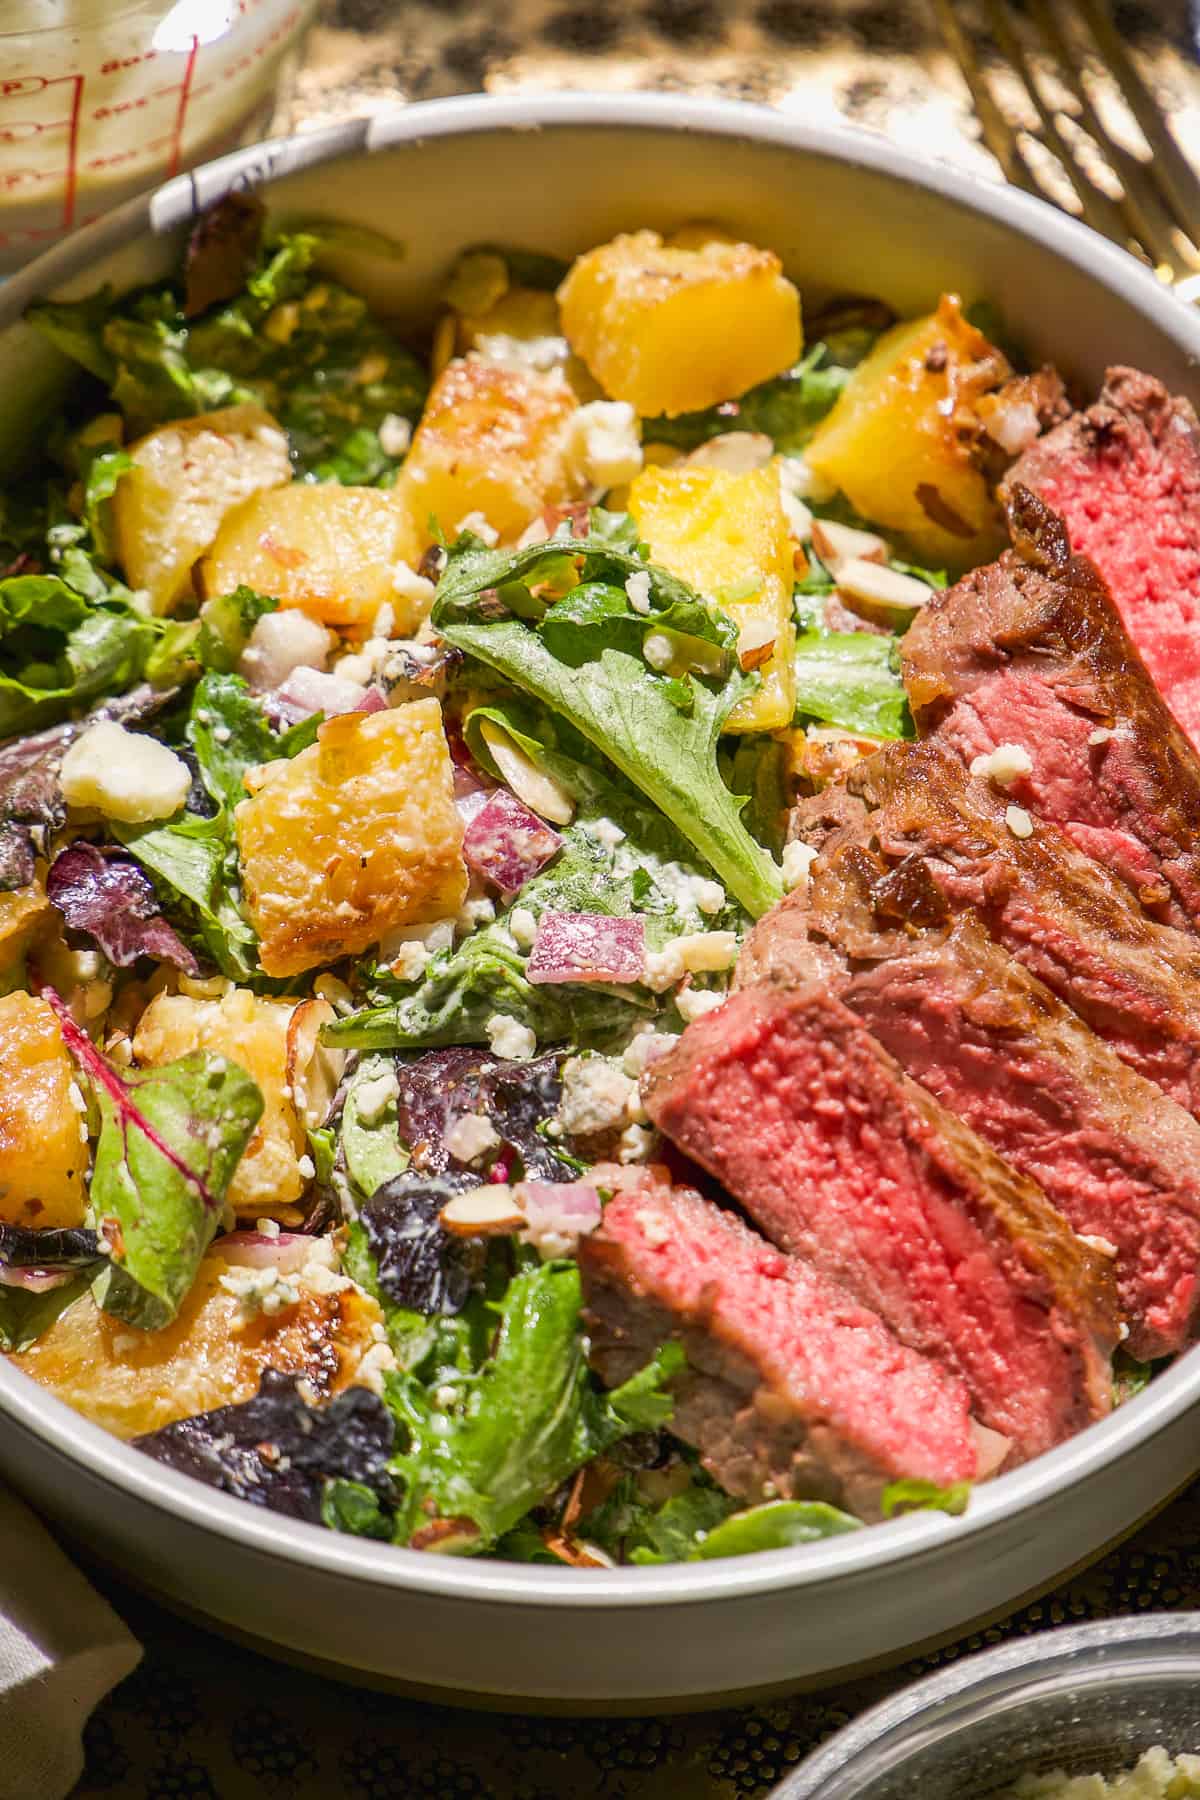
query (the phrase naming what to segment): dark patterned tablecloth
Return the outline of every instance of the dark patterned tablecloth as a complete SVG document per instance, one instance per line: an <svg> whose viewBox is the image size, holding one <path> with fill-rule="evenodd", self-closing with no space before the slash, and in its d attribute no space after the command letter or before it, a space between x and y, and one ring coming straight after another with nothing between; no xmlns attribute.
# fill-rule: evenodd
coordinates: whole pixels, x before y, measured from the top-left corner
<svg viewBox="0 0 1200 1800"><path fill-rule="evenodd" d="M326 1680L266 1659L174 1617L110 1579L101 1585L146 1647L143 1664L98 1710L87 1732L87 1769L77 1800L565 1800L757 1800L819 1741L865 1707L934 1665L1013 1635L1099 1616L1148 1610L1200 1608L1200 1487L1199 1483L1126 1544L1013 1618L918 1662L833 1690L702 1715L612 1721L472 1713L411 1702ZM992 174L956 72L942 51L925 0L504 0L329 0L298 68L278 103L275 129L300 129L418 99L478 89L589 88L699 92L766 102L809 119L847 117L908 145ZM1189 150L1200 160L1200 88L1190 53L1188 6L1181 0L1138 5L1116 0L1115 13Z"/></svg>

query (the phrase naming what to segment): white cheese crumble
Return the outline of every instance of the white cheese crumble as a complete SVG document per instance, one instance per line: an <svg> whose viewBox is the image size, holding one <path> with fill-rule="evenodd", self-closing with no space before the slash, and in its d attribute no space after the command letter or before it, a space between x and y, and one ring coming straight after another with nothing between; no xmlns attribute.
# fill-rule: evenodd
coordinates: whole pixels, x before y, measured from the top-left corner
<svg viewBox="0 0 1200 1800"><path fill-rule="evenodd" d="M630 403L619 401L594 401L578 408L571 418L566 441L567 458L577 476L591 488L603 491L633 480L644 464L636 414Z"/></svg>
<svg viewBox="0 0 1200 1800"><path fill-rule="evenodd" d="M387 1070L378 1076L360 1083L354 1088L355 1106L359 1122L368 1129L379 1123L387 1110L399 1097L399 1084L395 1070Z"/></svg>
<svg viewBox="0 0 1200 1800"><path fill-rule="evenodd" d="M630 1124L623 1131L619 1140L617 1152L617 1161L622 1164L629 1164L647 1160L651 1153L655 1142L655 1134L651 1129L635 1124Z"/></svg>
<svg viewBox="0 0 1200 1800"><path fill-rule="evenodd" d="M720 1006L726 997L723 993L689 988L680 991L675 998L675 1006L688 1024Z"/></svg>
<svg viewBox="0 0 1200 1800"><path fill-rule="evenodd" d="M970 772L973 776L991 781L1002 788L1010 788L1019 778L1032 774L1033 762L1027 749L1020 745L1009 743L1002 743L989 752L975 757L970 764Z"/></svg>
<svg viewBox="0 0 1200 1800"><path fill-rule="evenodd" d="M586 823L585 828L589 835L611 850L615 850L617 846L625 840L627 833L613 821L603 817Z"/></svg>
<svg viewBox="0 0 1200 1800"><path fill-rule="evenodd" d="M570 354L569 344L565 338L553 334L524 339L505 333L480 333L475 336L474 351L484 362L504 364L514 368L548 372L566 362Z"/></svg>
<svg viewBox="0 0 1200 1800"><path fill-rule="evenodd" d="M255 1228L259 1235L271 1238L277 1238L281 1232L281 1227L276 1220L269 1218L256 1219Z"/></svg>
<svg viewBox="0 0 1200 1800"><path fill-rule="evenodd" d="M474 931L480 924L491 923L495 918L496 914L494 901L485 895L468 898L460 909L456 922L457 929L464 937Z"/></svg>
<svg viewBox="0 0 1200 1800"><path fill-rule="evenodd" d="M668 670L675 658L676 648L673 638L662 632L649 632L643 641L643 655L647 663L656 671L663 672Z"/></svg>
<svg viewBox="0 0 1200 1800"><path fill-rule="evenodd" d="M509 912L507 923L514 941L519 948L526 949L531 948L536 936L537 928L537 918L529 908L517 906Z"/></svg>
<svg viewBox="0 0 1200 1800"><path fill-rule="evenodd" d="M239 660L238 670L254 690L261 692L281 685L297 667L308 667L324 672L334 638L330 631L296 607L269 612L257 620Z"/></svg>
<svg viewBox="0 0 1200 1800"><path fill-rule="evenodd" d="M1015 805L1009 805L1005 811L1005 822L1010 832L1019 839L1027 839L1032 836L1034 828L1032 817L1025 809Z"/></svg>
<svg viewBox="0 0 1200 1800"><path fill-rule="evenodd" d="M818 851L812 846L797 840L785 844L782 856L782 872L784 884L789 890L794 890L807 884L812 864L817 859Z"/></svg>
<svg viewBox="0 0 1200 1800"><path fill-rule="evenodd" d="M310 1155L304 1154L298 1159L297 1170L303 1180L307 1181L314 1179L316 1172L315 1163Z"/></svg>
<svg viewBox="0 0 1200 1800"><path fill-rule="evenodd" d="M191 786L191 773L186 764L161 742L142 734L137 734L112 721L101 721L90 727L68 749L61 765L60 786L69 807L99 811L103 816L127 823L141 823L169 817L183 805Z"/></svg>
<svg viewBox="0 0 1200 1800"><path fill-rule="evenodd" d="M650 1063L673 1046L677 1040L672 1034L656 1032L652 1026L646 1026L635 1034L623 1052L622 1065L625 1072L633 1078L639 1077Z"/></svg>
<svg viewBox="0 0 1200 1800"><path fill-rule="evenodd" d="M422 944L417 942L410 942L400 945L390 964L391 970L400 980L415 981L423 976L431 959L430 951Z"/></svg>
<svg viewBox="0 0 1200 1800"><path fill-rule="evenodd" d="M391 585L399 598L419 605L426 610L432 603L436 589L434 583L422 575L405 561L400 560L391 567Z"/></svg>
<svg viewBox="0 0 1200 1800"><path fill-rule="evenodd" d="M457 1118L445 1134L444 1143L451 1156L460 1162L469 1164L482 1158L500 1147L501 1140L488 1118L478 1114L466 1114Z"/></svg>
<svg viewBox="0 0 1200 1800"><path fill-rule="evenodd" d="M388 412L383 418L377 430L377 435L381 450L389 457L398 458L404 456L410 448L412 437L412 426L410 421L402 415Z"/></svg>
<svg viewBox="0 0 1200 1800"><path fill-rule="evenodd" d="M485 1032L493 1054L505 1060L524 1061L532 1057L537 1045L535 1033L510 1015L494 1014L486 1021Z"/></svg>
<svg viewBox="0 0 1200 1800"><path fill-rule="evenodd" d="M457 920L446 918L430 923L396 927L381 939L379 951L381 961L394 967L396 962L404 960L406 947L415 946L422 952L426 962L435 954L453 945Z"/></svg>
<svg viewBox="0 0 1200 1800"><path fill-rule="evenodd" d="M720 972L731 967L737 956L738 942L736 933L728 930L687 934L675 939L663 951L646 953L643 981L654 992L661 992L681 979L685 973L703 973Z"/></svg>
<svg viewBox="0 0 1200 1800"><path fill-rule="evenodd" d="M488 546L493 548L499 541L500 533L487 519L481 511L475 510L463 516L454 527L455 536L471 531Z"/></svg>
<svg viewBox="0 0 1200 1800"><path fill-rule="evenodd" d="M651 578L648 571L639 571L627 577L624 585L626 594L634 611L642 615L648 614L650 607L650 598Z"/></svg>
<svg viewBox="0 0 1200 1800"><path fill-rule="evenodd" d="M383 1375L397 1371L398 1365L394 1353L386 1343L375 1343L364 1354L355 1373L355 1385L363 1386L378 1395L383 1395Z"/></svg>
<svg viewBox="0 0 1200 1800"><path fill-rule="evenodd" d="M236 1266L219 1277L220 1286L238 1301L238 1314L233 1326L236 1331L261 1314L272 1318L300 1301L300 1288L295 1277L282 1275L275 1267L259 1268Z"/></svg>
<svg viewBox="0 0 1200 1800"><path fill-rule="evenodd" d="M633 1081L612 1061L602 1056L578 1056L567 1059L562 1068L562 1094L558 1110L558 1120L567 1134L585 1136L608 1130L625 1123L630 1096L636 1091Z"/></svg>

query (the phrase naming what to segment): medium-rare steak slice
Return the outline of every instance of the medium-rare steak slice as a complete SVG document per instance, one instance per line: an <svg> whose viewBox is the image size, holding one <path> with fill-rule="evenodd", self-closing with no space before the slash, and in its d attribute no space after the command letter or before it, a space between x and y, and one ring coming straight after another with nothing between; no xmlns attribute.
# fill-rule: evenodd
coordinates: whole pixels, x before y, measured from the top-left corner
<svg viewBox="0 0 1200 1800"><path fill-rule="evenodd" d="M970 906L980 915L990 933L1108 1042L1118 1055L1192 1112L1200 1115L1200 948L1194 936L1148 918L1123 883L1073 847L1052 825L1038 821L1028 837L1012 831L1005 800L968 774L958 757L934 739L889 747L853 767L844 786L800 803L793 813L791 832L820 848L857 840L882 854L891 871L873 890L878 916L894 915L901 930L917 904L926 923Z"/></svg>
<svg viewBox="0 0 1200 1800"><path fill-rule="evenodd" d="M1196 1336L1200 1239L1200 1125L1156 1087L1123 1063L1071 1010L988 936L975 916L965 912L946 926L896 928L894 882L889 892L894 916L875 921L871 889L888 875L887 864L855 844L813 866L807 896L794 894L756 925L738 966L738 985L753 979L793 984L820 979L832 988L912 1077L1039 1186L1077 1231L1113 1245L1118 1293L1133 1355L1146 1359L1177 1352Z"/></svg>
<svg viewBox="0 0 1200 1800"><path fill-rule="evenodd" d="M667 1339L682 1342L689 1365L672 1383L672 1433L698 1448L705 1465L726 1490L751 1502L776 1496L828 1500L871 1520L879 1516L881 1491L894 1479L912 1476L945 1486L980 1473L966 1387L934 1362L903 1347L879 1318L805 1264L781 1254L735 1217L691 1191L647 1178L609 1201L600 1230L581 1241L579 1249L593 1364L607 1383L617 1384L642 1366Z"/></svg>
<svg viewBox="0 0 1200 1800"><path fill-rule="evenodd" d="M1014 547L997 562L975 571L925 607L903 640L903 678L920 734L936 733L969 764L1003 746L1018 745L1033 763L1029 773L1003 777L1013 800L1058 824L1076 846L1125 880L1148 910L1186 929L1200 924L1200 761L1152 682L1093 563L1072 553L1063 521L1027 489L1016 485L1007 508Z"/></svg>
<svg viewBox="0 0 1200 1800"><path fill-rule="evenodd" d="M1152 377L1127 367L1110 368L1099 400L1038 440L1014 465L1008 476L1008 490L1019 482L1035 492L1065 519L1075 550L1094 561L1108 585L1133 640L1185 733L1200 744L1200 422L1188 401L1173 397Z"/></svg>
<svg viewBox="0 0 1200 1800"><path fill-rule="evenodd" d="M1040 1453L1106 1411L1112 1401L1108 1357L1119 1333L1109 1259L1077 1238L1043 1194L903 1072L857 1017L822 984L791 987L769 984L737 991L719 1008L700 1017L643 1079L643 1102L657 1125L696 1161L716 1175L779 1247L806 1258L883 1318L904 1344L940 1360L966 1382L978 1420L1010 1439L1016 1460Z"/></svg>

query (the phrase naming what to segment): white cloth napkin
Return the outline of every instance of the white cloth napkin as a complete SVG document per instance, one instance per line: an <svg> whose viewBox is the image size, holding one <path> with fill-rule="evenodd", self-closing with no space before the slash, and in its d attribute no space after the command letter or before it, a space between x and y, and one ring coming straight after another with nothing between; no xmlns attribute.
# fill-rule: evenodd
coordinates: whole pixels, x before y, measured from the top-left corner
<svg viewBox="0 0 1200 1800"><path fill-rule="evenodd" d="M32 1513L9 1493L0 1488L0 1800L64 1800L83 1773L82 1729L95 1706L140 1661L141 1648L115 1613L78 1572Z"/></svg>

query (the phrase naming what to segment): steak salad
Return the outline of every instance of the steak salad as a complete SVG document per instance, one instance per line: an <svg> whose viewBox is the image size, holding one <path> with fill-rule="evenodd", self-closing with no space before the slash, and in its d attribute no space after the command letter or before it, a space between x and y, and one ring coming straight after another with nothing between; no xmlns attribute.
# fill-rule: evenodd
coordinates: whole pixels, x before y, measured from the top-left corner
<svg viewBox="0 0 1200 1800"><path fill-rule="evenodd" d="M566 264L515 248L472 248L448 271L431 337L412 342L339 281L339 227L278 232L242 197L203 219L176 279L132 294L35 305L27 315L73 371L60 408L0 508L0 1350L42 1388L166 1465L280 1515L420 1550L596 1567L712 1558L813 1542L916 1507L962 1512L974 1485L1049 1449L1127 1399L1200 1334L1200 765L1196 759L1200 429L1190 407L1133 370L1114 369L1097 404L1075 412L1056 372L1017 367L992 316L950 297L911 321L858 297L803 312L776 256L710 225L622 235Z"/></svg>

